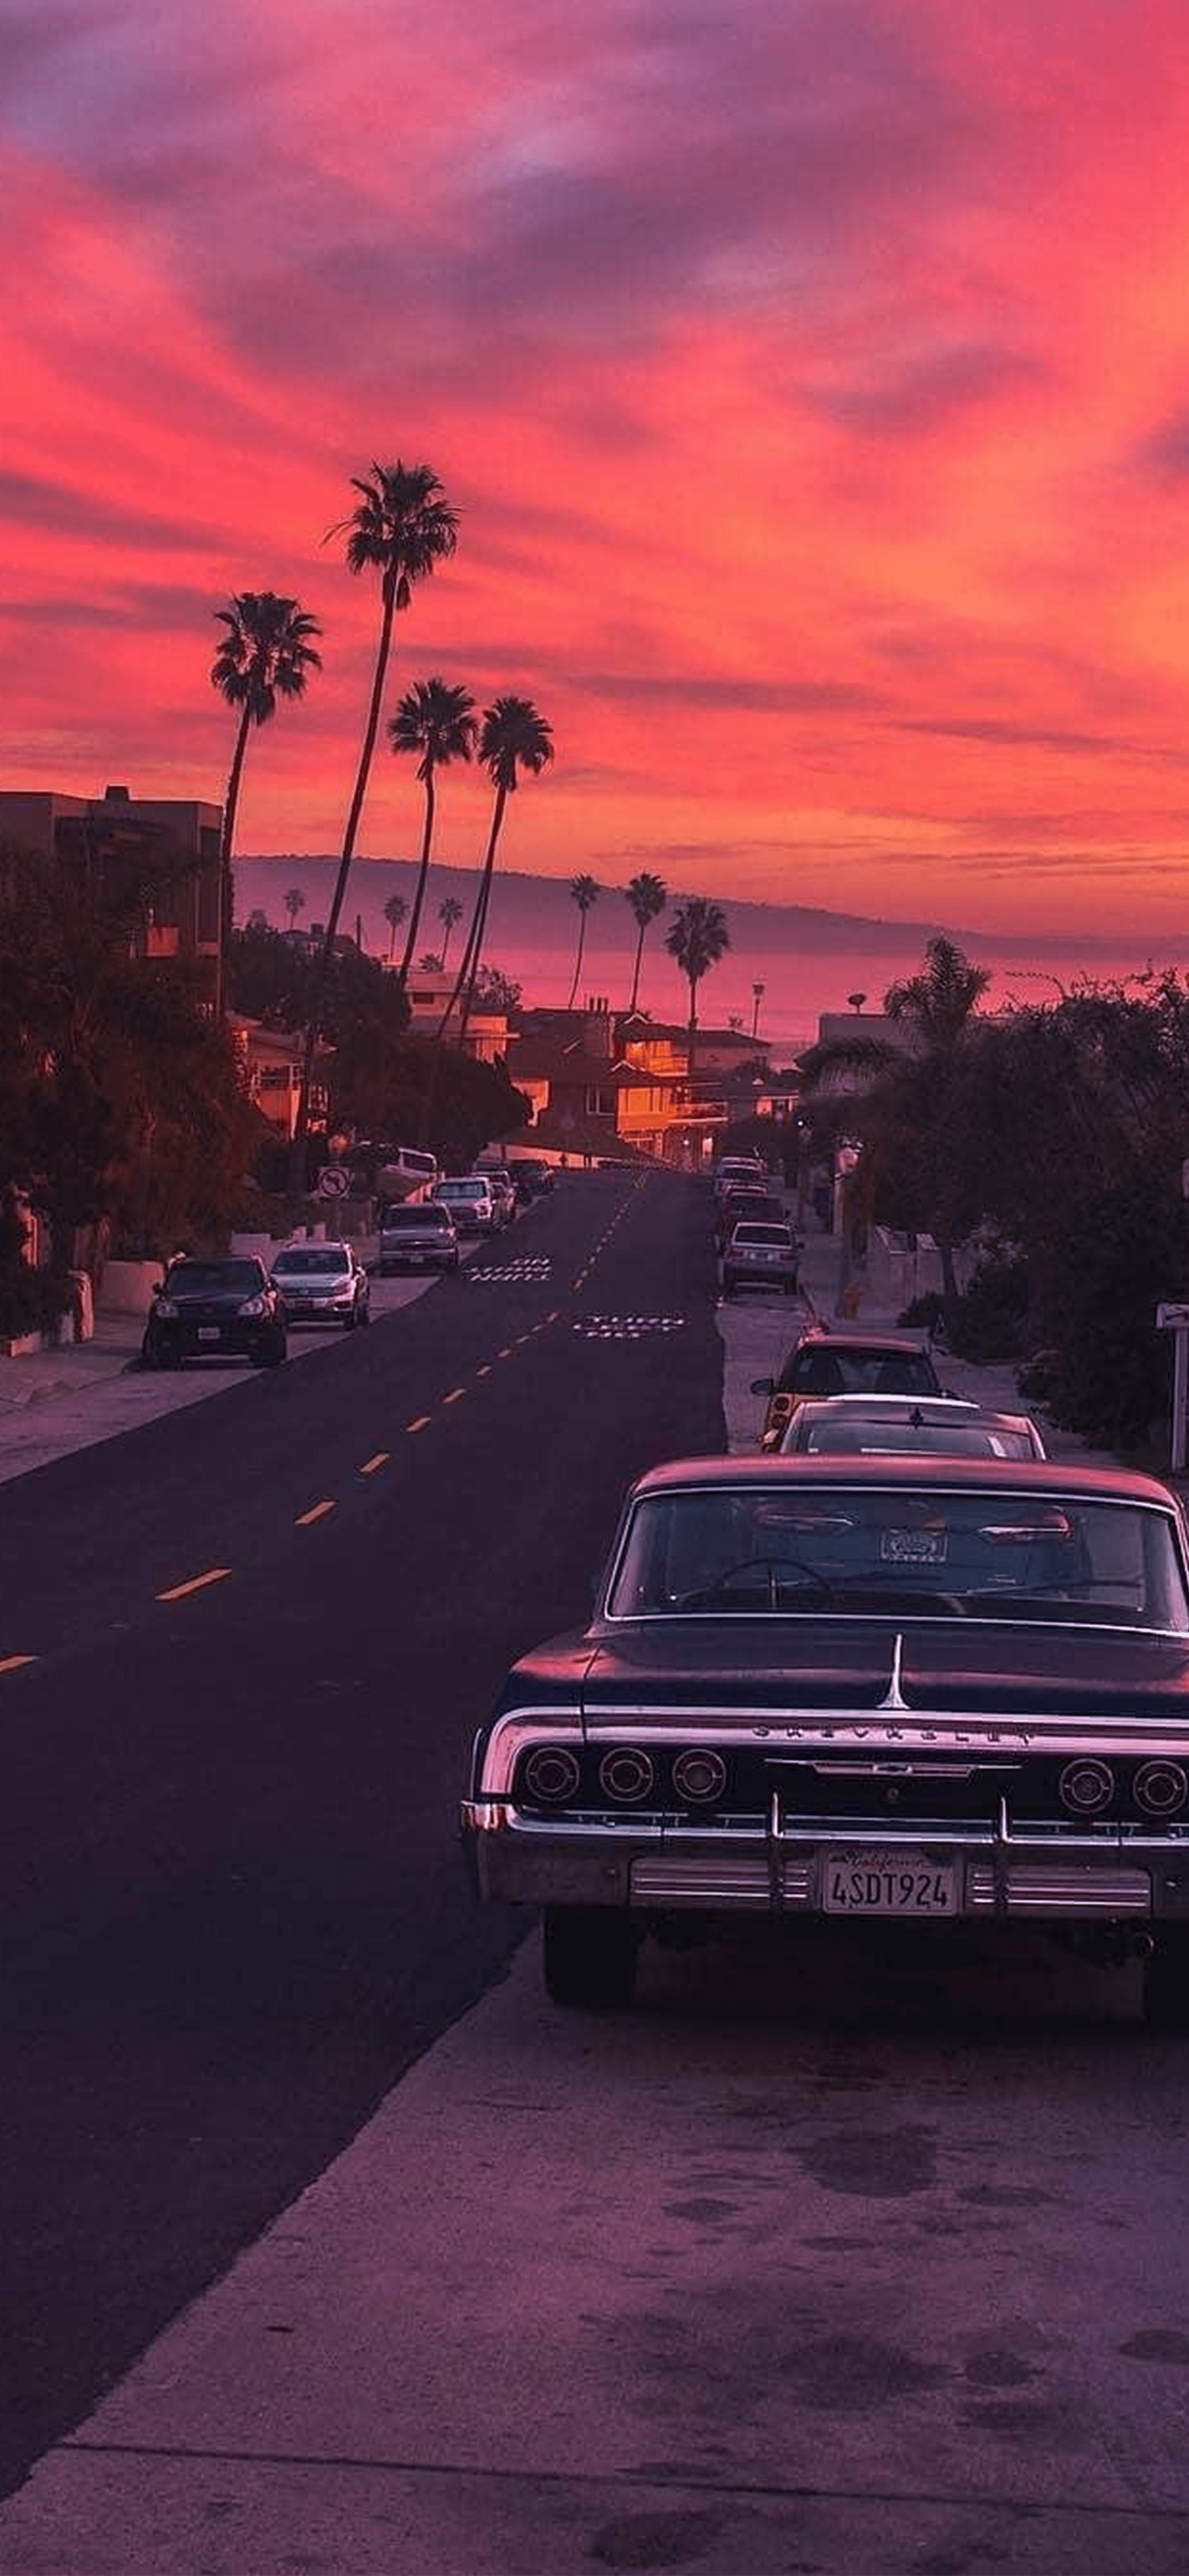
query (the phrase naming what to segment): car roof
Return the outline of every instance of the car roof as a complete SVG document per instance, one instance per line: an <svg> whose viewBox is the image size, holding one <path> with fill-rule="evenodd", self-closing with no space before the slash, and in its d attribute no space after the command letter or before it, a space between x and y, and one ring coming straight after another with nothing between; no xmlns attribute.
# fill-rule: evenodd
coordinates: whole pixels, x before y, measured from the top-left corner
<svg viewBox="0 0 1189 2576"><path fill-rule="evenodd" d="M299 1240L283 1245L273 1257L274 1268L290 1254L312 1252L338 1252L351 1255L353 1247L345 1238L318 1238L313 1240Z"/></svg>
<svg viewBox="0 0 1189 2576"><path fill-rule="evenodd" d="M1031 1422L1025 1413L985 1406L972 1399L949 1396L857 1392L828 1397L808 1397L797 1407L797 1422L823 1419L894 1423L919 1421L943 1426L946 1422L983 1422L1008 1425Z"/></svg>
<svg viewBox="0 0 1189 2576"><path fill-rule="evenodd" d="M783 1483L842 1488L864 1485L910 1491L945 1489L997 1492L1025 1490L1030 1493L1153 1504L1175 1510L1177 1497L1158 1479L1136 1471L1035 1460L969 1459L930 1455L926 1465L918 1455L897 1454L873 1460L829 1454L696 1455L661 1463L646 1472L631 1488L631 1498L689 1490L713 1491Z"/></svg>

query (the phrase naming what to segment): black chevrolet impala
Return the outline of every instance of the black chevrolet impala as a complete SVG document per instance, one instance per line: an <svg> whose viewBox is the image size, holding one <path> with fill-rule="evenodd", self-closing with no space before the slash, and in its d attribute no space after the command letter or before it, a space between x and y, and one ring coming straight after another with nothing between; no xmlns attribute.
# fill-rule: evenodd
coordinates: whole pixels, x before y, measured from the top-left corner
<svg viewBox="0 0 1189 2576"><path fill-rule="evenodd" d="M589 1628L545 1644L515 1665L477 1742L462 1823L484 1894L543 1906L546 1983L556 2002L596 2006L630 1999L642 1937L685 1941L727 1916L822 1916L931 1925L939 1941L961 1919L1039 1924L1102 1958L1144 1957L1151 2016L1189 2021L1189 1551L1178 1501L1160 1482L1135 1475L1027 1461L801 1457L684 1459L650 1471L629 1493Z"/></svg>

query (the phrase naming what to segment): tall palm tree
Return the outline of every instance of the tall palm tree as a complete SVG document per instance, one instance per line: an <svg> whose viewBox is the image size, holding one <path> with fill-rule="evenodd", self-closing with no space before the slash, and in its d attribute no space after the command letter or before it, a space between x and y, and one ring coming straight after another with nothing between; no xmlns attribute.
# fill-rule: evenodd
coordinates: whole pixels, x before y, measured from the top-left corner
<svg viewBox="0 0 1189 2576"><path fill-rule="evenodd" d="M391 966L394 958L396 934L406 917L408 909L407 901L400 894L393 893L386 901L383 907L383 914L390 927L390 938L388 961Z"/></svg>
<svg viewBox="0 0 1189 2576"><path fill-rule="evenodd" d="M554 758L551 728L529 700L513 695L499 697L484 713L478 755L496 790L486 855L472 919L456 983L438 1029L439 1039L444 1033L453 1012L462 997L459 1038L465 1037L482 953L496 852L508 797L516 790L520 771L538 776Z"/></svg>
<svg viewBox="0 0 1189 2576"><path fill-rule="evenodd" d="M294 886L287 890L283 898L284 907L288 913L291 933L296 932L298 914L306 907L306 896L300 887Z"/></svg>
<svg viewBox="0 0 1189 2576"><path fill-rule="evenodd" d="M444 928L440 962L441 970L445 969L446 958L453 930L463 916L464 907L456 897L446 897L439 907L438 916Z"/></svg>
<svg viewBox="0 0 1189 2576"><path fill-rule="evenodd" d="M689 985L690 999L687 1077L692 1085L695 1060L697 1023L697 987L704 976L721 958L731 945L728 922L720 906L707 898L693 897L680 906L665 939L666 949L675 959Z"/></svg>
<svg viewBox="0 0 1189 2576"><path fill-rule="evenodd" d="M572 1010L579 984L584 946L587 914L597 900L601 889L590 874L579 874L571 881L570 894L579 911L580 923L574 974L566 1008Z"/></svg>
<svg viewBox="0 0 1189 2576"><path fill-rule="evenodd" d="M406 467L400 459L388 467L374 462L369 478L350 478L358 500L352 515L328 533L346 533L346 562L352 574L375 569L380 575L381 615L373 680L355 782L345 826L338 872L315 972L309 1024L305 1033L300 1091L293 1143L290 1198L296 1201L308 1130L310 1082L323 1000L373 757L396 614L409 607L414 587L456 550L458 518L437 476L426 463Z"/></svg>
<svg viewBox="0 0 1189 2576"><path fill-rule="evenodd" d="M636 1011L644 941L648 926L664 911L668 898L665 883L654 874L645 871L637 874L626 887L626 897L636 922L638 931L629 1010Z"/></svg>
<svg viewBox="0 0 1189 2576"><path fill-rule="evenodd" d="M316 619L302 611L296 599L270 592L233 594L228 608L215 612L216 621L225 626L210 673L212 685L239 715L225 797L220 852L221 917L219 949L218 1008L222 1006L224 952L231 927L232 861L242 774L249 732L270 721L279 698L300 699L311 671L321 669L321 658L312 641L322 633Z"/></svg>
<svg viewBox="0 0 1189 2576"><path fill-rule="evenodd" d="M415 685L401 700L388 728L392 751L419 755L417 775L425 787L425 816L419 869L410 924L400 971L400 989L405 988L415 950L430 863L435 815L435 772L456 759L471 761L478 729L473 698L463 686L450 686L436 675Z"/></svg>

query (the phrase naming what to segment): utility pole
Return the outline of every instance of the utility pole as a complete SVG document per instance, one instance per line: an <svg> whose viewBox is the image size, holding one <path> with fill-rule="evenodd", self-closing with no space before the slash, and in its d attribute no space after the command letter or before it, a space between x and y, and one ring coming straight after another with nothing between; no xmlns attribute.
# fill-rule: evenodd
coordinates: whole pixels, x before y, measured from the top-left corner
<svg viewBox="0 0 1189 2576"><path fill-rule="evenodd" d="M766 986L762 981L753 982L753 1017L752 1034L753 1038L757 1037L760 1010L760 1006L765 994Z"/></svg>

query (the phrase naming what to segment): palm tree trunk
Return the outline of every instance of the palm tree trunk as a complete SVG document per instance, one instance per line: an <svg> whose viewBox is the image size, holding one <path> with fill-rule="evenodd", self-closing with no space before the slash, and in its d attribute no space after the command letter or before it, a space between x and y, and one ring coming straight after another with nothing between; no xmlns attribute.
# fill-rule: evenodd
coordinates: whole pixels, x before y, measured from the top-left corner
<svg viewBox="0 0 1189 2576"><path fill-rule="evenodd" d="M497 788L487 851L471 923L456 981L436 1035L440 1041L465 989L466 1000L461 1019L459 1036L461 1044L470 1012L475 980L487 918L487 907L498 839L507 793L506 787Z"/></svg>
<svg viewBox="0 0 1189 2576"><path fill-rule="evenodd" d="M251 717L250 703L245 700L237 733L225 796L220 851L220 887L219 930L216 987L216 1019L223 1015L226 975L226 952L232 918L232 857L242 772Z"/></svg>
<svg viewBox="0 0 1189 2576"><path fill-rule="evenodd" d="M690 1098L692 1107L692 1087L695 1065L697 1027L696 1012L696 999L697 979L690 976L690 1012L687 1035L687 1082L690 1087Z"/></svg>
<svg viewBox="0 0 1189 2576"><path fill-rule="evenodd" d="M435 809L435 793L432 763L425 779L425 817L419 871L407 940L399 973L399 988L404 993L414 956L430 863Z"/></svg>
<svg viewBox="0 0 1189 2576"><path fill-rule="evenodd" d="M642 953L646 926L642 921L639 926L629 1010L633 1012L637 1009L638 991L642 961Z"/></svg>
<svg viewBox="0 0 1189 2576"><path fill-rule="evenodd" d="M508 789L501 785L497 792L484 874L477 911L473 949L460 1022L460 1045L464 1039L473 1007L476 983L484 944L497 845L507 799Z"/></svg>
<svg viewBox="0 0 1189 2576"><path fill-rule="evenodd" d="M573 1008L581 971L586 923L586 916L583 912L580 917L580 927L574 975L566 1007L568 1011Z"/></svg>
<svg viewBox="0 0 1189 2576"><path fill-rule="evenodd" d="M315 1051L321 1031L320 1023L335 936L345 897L357 833L373 757L391 643L395 604L396 575L391 569L385 574L382 591L382 617L370 704L352 798L345 827L342 852L322 945L316 958L309 1021L304 1038L299 1099L290 1156L288 1200L291 1219L304 1192L304 1167L309 1124L309 1099Z"/></svg>

